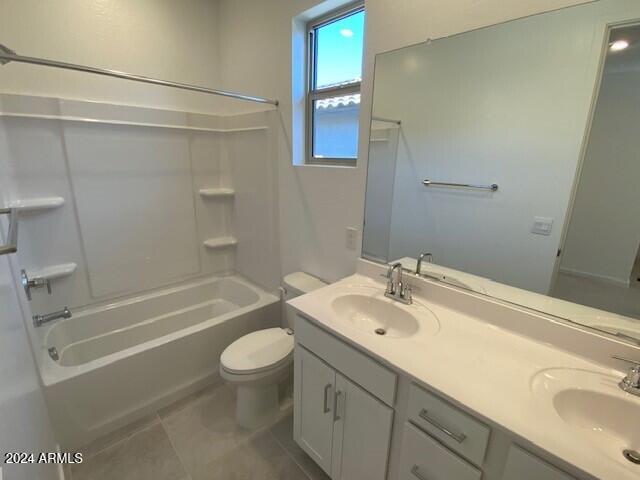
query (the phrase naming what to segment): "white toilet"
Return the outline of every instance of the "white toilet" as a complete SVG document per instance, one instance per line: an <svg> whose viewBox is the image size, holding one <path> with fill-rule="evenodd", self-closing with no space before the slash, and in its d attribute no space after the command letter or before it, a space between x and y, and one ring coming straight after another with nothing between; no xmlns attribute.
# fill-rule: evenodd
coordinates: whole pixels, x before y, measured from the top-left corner
<svg viewBox="0 0 640 480"><path fill-rule="evenodd" d="M290 376L292 371L294 340L293 334L294 314L283 305L286 326L259 330L245 335L228 346L220 356L220 372L223 379L237 387L237 398L236 419L238 424L245 428L254 429L275 419L280 411L279 392L279 384ZM282 300L286 301L325 286L324 282L303 272L297 272L285 276L283 280L284 294Z"/></svg>

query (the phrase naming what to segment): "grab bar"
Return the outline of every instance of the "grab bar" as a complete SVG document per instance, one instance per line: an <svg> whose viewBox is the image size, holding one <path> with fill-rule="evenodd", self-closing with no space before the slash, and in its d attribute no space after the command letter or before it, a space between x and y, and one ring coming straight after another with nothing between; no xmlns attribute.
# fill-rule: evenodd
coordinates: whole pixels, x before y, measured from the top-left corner
<svg viewBox="0 0 640 480"><path fill-rule="evenodd" d="M459 183L439 182L433 181L428 179L422 181L423 185L428 187L431 186L444 186L453 187L472 188L479 189L490 190L494 192L498 190L498 185L494 183L490 185L466 184Z"/></svg>
<svg viewBox="0 0 640 480"><path fill-rule="evenodd" d="M18 221L18 208L2 208L0 211L0 215L9 215L9 225L7 237L7 243L4 245L0 245L0 255L5 255L17 252Z"/></svg>

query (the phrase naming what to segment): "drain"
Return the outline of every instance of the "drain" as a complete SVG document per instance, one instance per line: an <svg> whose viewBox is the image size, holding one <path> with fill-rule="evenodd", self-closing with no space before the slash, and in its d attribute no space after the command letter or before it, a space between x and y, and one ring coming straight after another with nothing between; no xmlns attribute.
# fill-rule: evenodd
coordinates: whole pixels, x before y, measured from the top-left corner
<svg viewBox="0 0 640 480"><path fill-rule="evenodd" d="M374 330L377 335L381 335L381 336L386 334L386 330L383 328L378 328Z"/></svg>
<svg viewBox="0 0 640 480"><path fill-rule="evenodd" d="M623 452L623 456L629 461L635 464L640 464L640 453L634 450L626 449Z"/></svg>
<svg viewBox="0 0 640 480"><path fill-rule="evenodd" d="M59 359L59 355L56 348L54 347L50 347L48 350L49 356L53 359L51 360L58 361Z"/></svg>

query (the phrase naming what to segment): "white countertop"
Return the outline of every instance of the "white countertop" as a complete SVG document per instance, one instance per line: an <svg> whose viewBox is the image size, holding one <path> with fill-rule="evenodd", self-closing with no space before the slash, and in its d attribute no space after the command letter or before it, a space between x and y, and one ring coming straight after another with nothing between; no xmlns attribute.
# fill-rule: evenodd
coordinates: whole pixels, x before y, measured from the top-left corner
<svg viewBox="0 0 640 480"><path fill-rule="evenodd" d="M578 433L561 419L546 397L534 394L534 384L544 375L543 371L551 372L559 368L586 370L607 378L607 382L618 382L624 375L621 371L613 370L550 345L516 333L414 294L414 298L437 316L440 327L434 335L433 328L422 328L413 336L402 338L383 337L358 329L337 315L331 306L332 299L363 287L379 298L405 308L400 304L384 297L384 280L356 274L319 290L292 300L288 303L324 328L375 357L395 370L405 374L458 402L479 415L526 439L546 451L597 478L615 480L631 480L640 478L640 467L632 464L626 465L598 449L585 436ZM629 400L632 396L615 387L606 393ZM640 402L640 398L634 397L630 400Z"/></svg>

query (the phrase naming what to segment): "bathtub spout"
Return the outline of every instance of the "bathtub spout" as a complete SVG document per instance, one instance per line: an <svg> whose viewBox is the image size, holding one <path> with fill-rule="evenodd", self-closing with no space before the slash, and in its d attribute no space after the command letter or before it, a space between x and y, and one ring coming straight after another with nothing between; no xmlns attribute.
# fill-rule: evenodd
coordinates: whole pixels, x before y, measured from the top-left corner
<svg viewBox="0 0 640 480"><path fill-rule="evenodd" d="M39 327L46 323L62 318L68 319L72 317L72 313L67 306L64 309L59 311L48 314L42 315L35 315L32 317L34 326Z"/></svg>

